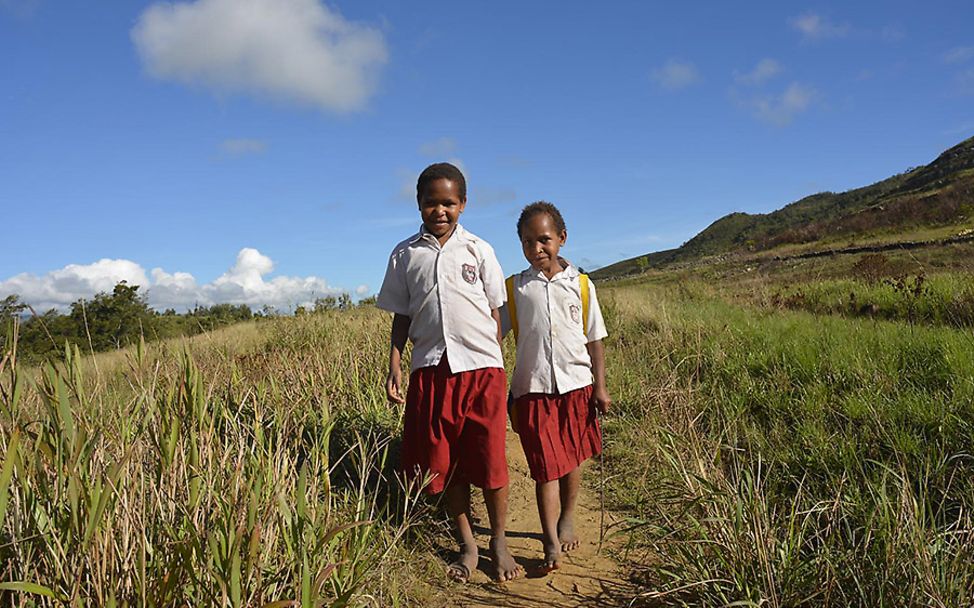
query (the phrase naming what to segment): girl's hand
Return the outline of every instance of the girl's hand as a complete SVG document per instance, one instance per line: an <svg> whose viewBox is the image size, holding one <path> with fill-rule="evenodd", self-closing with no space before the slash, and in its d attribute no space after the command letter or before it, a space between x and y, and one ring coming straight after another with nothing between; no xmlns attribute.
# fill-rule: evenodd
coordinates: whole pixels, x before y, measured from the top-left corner
<svg viewBox="0 0 974 608"><path fill-rule="evenodd" d="M390 369L387 379L386 384L387 397L390 403L401 404L405 403L405 398L401 395L402 379L402 370L397 367Z"/></svg>
<svg viewBox="0 0 974 608"><path fill-rule="evenodd" d="M612 401L607 391L604 387L594 387L590 401L590 405L596 408L599 413L604 414L608 411L611 405Z"/></svg>

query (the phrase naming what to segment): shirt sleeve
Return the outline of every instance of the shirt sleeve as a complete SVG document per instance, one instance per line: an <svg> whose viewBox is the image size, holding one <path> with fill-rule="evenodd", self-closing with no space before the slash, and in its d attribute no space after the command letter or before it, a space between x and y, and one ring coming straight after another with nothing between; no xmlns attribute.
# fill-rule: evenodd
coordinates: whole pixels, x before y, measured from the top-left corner
<svg viewBox="0 0 974 608"><path fill-rule="evenodd" d="M593 282L589 279L589 308L587 321L588 329L586 336L588 342L592 342L603 339L608 336L596 294L595 286Z"/></svg>
<svg viewBox="0 0 974 608"><path fill-rule="evenodd" d="M400 315L409 316L409 295L405 277L405 269L402 264L398 249L390 257L385 276L376 301L376 307Z"/></svg>
<svg viewBox="0 0 974 608"><path fill-rule="evenodd" d="M492 248L485 243L482 243L482 248L483 258L481 264L480 273L489 305L493 309L499 309L506 301L506 290L504 274Z"/></svg>

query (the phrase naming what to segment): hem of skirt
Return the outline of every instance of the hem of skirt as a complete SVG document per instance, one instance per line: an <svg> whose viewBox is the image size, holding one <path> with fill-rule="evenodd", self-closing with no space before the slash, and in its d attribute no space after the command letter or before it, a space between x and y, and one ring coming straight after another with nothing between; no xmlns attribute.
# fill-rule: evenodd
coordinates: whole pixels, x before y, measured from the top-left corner
<svg viewBox="0 0 974 608"><path fill-rule="evenodd" d="M588 454L583 457L577 462L570 466L567 465L554 470L555 473L544 472L547 474L540 474L536 475L529 463L529 467L531 478L538 483L545 483L559 479L570 473L579 467L587 460L599 454L600 450L591 450Z"/></svg>
<svg viewBox="0 0 974 608"><path fill-rule="evenodd" d="M463 479L458 480L458 483L465 483L483 490L494 490L502 488L509 484L509 476L505 476L504 478L498 479L479 481L481 480L474 481ZM422 492L428 495L436 495L445 491L452 482L450 479L436 475L428 484L423 487ZM408 477L410 481L414 481L416 477Z"/></svg>

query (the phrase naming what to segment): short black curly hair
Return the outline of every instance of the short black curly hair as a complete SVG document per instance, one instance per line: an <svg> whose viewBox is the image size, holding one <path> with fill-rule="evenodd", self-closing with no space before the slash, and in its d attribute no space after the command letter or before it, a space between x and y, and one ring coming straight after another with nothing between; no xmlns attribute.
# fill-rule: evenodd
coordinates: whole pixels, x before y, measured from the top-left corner
<svg viewBox="0 0 974 608"><path fill-rule="evenodd" d="M535 215L543 213L548 214L554 223L556 230L560 233L567 231L565 222L560 212L555 205L546 201L537 201L524 207L517 222L517 231L519 239L522 235L522 229L525 223Z"/></svg>
<svg viewBox="0 0 974 608"><path fill-rule="evenodd" d="M434 181L441 179L446 179L454 182L457 186L460 198L466 200L466 181L464 175L457 167L450 163L444 162L431 164L423 170L418 179L416 188L417 194L417 202L421 201L423 193L428 185Z"/></svg>

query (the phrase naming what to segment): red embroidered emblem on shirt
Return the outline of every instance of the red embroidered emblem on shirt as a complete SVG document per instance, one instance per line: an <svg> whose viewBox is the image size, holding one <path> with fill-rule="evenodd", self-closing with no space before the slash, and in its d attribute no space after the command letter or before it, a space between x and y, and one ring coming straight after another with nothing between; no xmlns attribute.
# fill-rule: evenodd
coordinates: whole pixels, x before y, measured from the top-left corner
<svg viewBox="0 0 974 608"><path fill-rule="evenodd" d="M462 264L462 276L464 280L470 284L476 284L476 269L473 265L467 264Z"/></svg>
<svg viewBox="0 0 974 608"><path fill-rule="evenodd" d="M580 308L576 305L569 305L569 311L573 322L578 323L580 322Z"/></svg>

